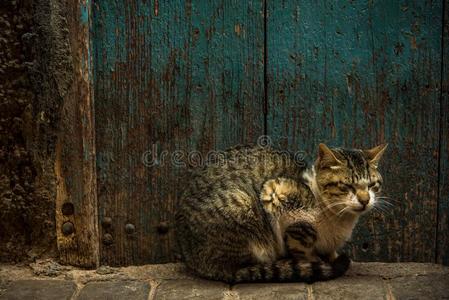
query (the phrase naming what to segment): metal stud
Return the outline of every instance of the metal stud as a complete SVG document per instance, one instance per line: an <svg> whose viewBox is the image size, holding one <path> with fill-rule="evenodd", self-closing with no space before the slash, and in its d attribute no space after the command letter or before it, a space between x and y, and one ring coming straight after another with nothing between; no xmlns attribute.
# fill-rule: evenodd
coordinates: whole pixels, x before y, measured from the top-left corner
<svg viewBox="0 0 449 300"><path fill-rule="evenodd" d="M71 234L74 233L74 227L73 223L69 222L64 222L66 223L63 223L62 227L62 231L65 236L66 234L66 236Z"/></svg>
<svg viewBox="0 0 449 300"><path fill-rule="evenodd" d="M67 202L62 205L62 210L61 208L63 215L73 215L74 213L74 207L73 203Z"/></svg>
<svg viewBox="0 0 449 300"><path fill-rule="evenodd" d="M112 226L112 218L108 217L104 217L101 223L104 228L107 228Z"/></svg>
<svg viewBox="0 0 449 300"><path fill-rule="evenodd" d="M169 226L167 222L163 221L162 222L161 221L157 227L157 230L159 234L166 234L168 232L169 228Z"/></svg>
<svg viewBox="0 0 449 300"><path fill-rule="evenodd" d="M361 247L362 251L364 252L368 251L369 247L369 243L368 242L364 242Z"/></svg>
<svg viewBox="0 0 449 300"><path fill-rule="evenodd" d="M125 230L127 234L133 234L135 231L135 226L133 224L129 223L125 225Z"/></svg>

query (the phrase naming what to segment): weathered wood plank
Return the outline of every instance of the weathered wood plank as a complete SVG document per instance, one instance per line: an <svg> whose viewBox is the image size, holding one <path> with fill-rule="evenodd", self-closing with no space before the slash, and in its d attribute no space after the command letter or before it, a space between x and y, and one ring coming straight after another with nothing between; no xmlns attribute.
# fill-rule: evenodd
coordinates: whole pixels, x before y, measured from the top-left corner
<svg viewBox="0 0 449 300"><path fill-rule="evenodd" d="M222 149L237 143L254 141L263 130L263 1L156 1L125 0L111 1L99 0L94 3L94 22L93 26L95 66L95 104L99 214L101 226L101 262L112 265L134 264L173 261L175 247L173 221L177 190L180 183L180 169L170 162L173 153L181 154L180 160L186 161L186 150L197 150L203 153L215 148ZM148 150L158 154L157 161L151 166L152 155L146 156L147 166L141 161ZM127 223L128 224L129 234L124 230Z"/></svg>
<svg viewBox="0 0 449 300"><path fill-rule="evenodd" d="M382 0L374 1L268 1L267 37L268 69L268 132L282 145L291 149L306 150L310 158L315 156L317 143L321 142L349 147L368 147L384 141L391 145L381 166L385 179L385 193L397 202L389 214L373 213L359 224L352 244L349 248L356 260L413 261L434 261L436 240L437 198L440 66L441 62L441 29L442 1L411 1L403 2Z"/></svg>
<svg viewBox="0 0 449 300"><path fill-rule="evenodd" d="M441 98L440 108L441 112L440 127L440 155L439 160L440 164L439 171L439 192L438 215L437 249L436 254L436 262L449 265L449 0L444 0L444 24L443 31L442 64L442 75Z"/></svg>
<svg viewBox="0 0 449 300"><path fill-rule="evenodd" d="M57 182L56 209L56 218L57 242L60 260L64 263L86 267L96 267L99 261L98 222L96 190L95 149L93 111L91 88L92 79L89 49L90 45L89 24L90 5L88 0L67 1L67 19L69 31L70 46L73 62L73 81L71 87L64 100L60 122L61 126L58 136L56 147L55 171Z"/></svg>

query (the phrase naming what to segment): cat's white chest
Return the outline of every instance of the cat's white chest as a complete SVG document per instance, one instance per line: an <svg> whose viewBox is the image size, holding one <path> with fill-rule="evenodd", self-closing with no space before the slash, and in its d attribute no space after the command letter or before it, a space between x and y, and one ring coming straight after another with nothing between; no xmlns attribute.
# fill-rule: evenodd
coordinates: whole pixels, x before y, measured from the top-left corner
<svg viewBox="0 0 449 300"><path fill-rule="evenodd" d="M337 230L329 228L320 228L318 234L318 238L315 244L315 249L320 253L332 253L336 251L342 247L351 237L352 232L352 228L337 228Z"/></svg>

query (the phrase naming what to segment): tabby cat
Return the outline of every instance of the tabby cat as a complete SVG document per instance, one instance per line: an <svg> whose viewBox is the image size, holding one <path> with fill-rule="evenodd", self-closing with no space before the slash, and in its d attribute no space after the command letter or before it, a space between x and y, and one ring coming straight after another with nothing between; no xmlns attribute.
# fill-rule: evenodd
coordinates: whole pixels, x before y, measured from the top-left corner
<svg viewBox="0 0 449 300"><path fill-rule="evenodd" d="M338 255L336 251L349 239L360 215L368 211L378 202L376 196L382 186L382 178L377 169L379 161L387 146L381 145L369 150L335 148L331 149L320 143L317 158L313 166L307 167L298 163L292 155L266 147L238 147L225 151L222 163L210 163L190 175L188 186L184 189L176 216L179 247L186 265L201 277L233 283L242 282L287 282L298 281L311 282L330 279L343 275L349 267L351 260L344 254Z"/></svg>

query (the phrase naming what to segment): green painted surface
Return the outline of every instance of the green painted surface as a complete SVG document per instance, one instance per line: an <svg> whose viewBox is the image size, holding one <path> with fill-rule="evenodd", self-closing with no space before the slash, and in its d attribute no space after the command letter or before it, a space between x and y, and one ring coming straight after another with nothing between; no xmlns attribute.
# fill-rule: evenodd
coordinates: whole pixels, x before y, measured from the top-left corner
<svg viewBox="0 0 449 300"><path fill-rule="evenodd" d="M276 137L280 144L292 149L304 149L314 157L316 145L322 141L336 146L357 147L370 147L382 142L389 142L390 146L381 167L385 176L385 193L393 199L395 205L390 214L374 214L365 218L358 226L352 242L348 247L356 260L407 261L434 261L435 255L437 217L439 106L440 89L442 1L388 1L269 1L268 10L267 36L268 70L268 133Z"/></svg>
<svg viewBox="0 0 449 300"><path fill-rule="evenodd" d="M100 228L102 236L109 232L115 241L111 246L101 245L102 262L114 265L137 263L166 262L174 259L174 230L172 226L176 199L176 189L180 184L179 168L170 161L173 155L181 155L178 160L187 161L187 151L197 150L205 153L212 149L223 149L239 143L254 141L263 131L263 23L263 1L154 1L96 0L93 5L94 16L93 23L95 74L95 100L98 194L100 222L106 217L112 218L112 226ZM147 167L142 161L142 155L149 150L157 153L157 165ZM127 234L124 229L127 222L135 225L135 233Z"/></svg>
<svg viewBox="0 0 449 300"><path fill-rule="evenodd" d="M173 212L176 205L176 189L181 184L180 169L169 162L176 150L206 152L244 142L254 142L265 130L277 145L294 150L305 150L312 160L319 142L350 147L367 147L386 141L391 145L381 167L386 181L385 191L396 203L390 214L373 214L362 221L349 248L356 260L447 261L447 235L443 228L447 218L447 175L447 142L440 143L439 137L447 139L447 69L445 73L446 97L441 98L441 39L443 11L442 1L251 1L223 0L219 1L95 0L93 4L92 36L93 44L98 192L100 222L106 217L112 217L112 226L100 226L100 235L111 234L115 243L101 248L102 262L111 265L170 261L174 260L174 243ZM142 163L142 155L149 150L158 153L156 165L149 167ZM135 233L127 234L124 229L127 223L135 224ZM266 47L266 60L264 64L264 42Z"/></svg>

